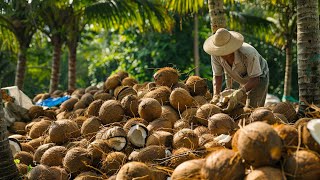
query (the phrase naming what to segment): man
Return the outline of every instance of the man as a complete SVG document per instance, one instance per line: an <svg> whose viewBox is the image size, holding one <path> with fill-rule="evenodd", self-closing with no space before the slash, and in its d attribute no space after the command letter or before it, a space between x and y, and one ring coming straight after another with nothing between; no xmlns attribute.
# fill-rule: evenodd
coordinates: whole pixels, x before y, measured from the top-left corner
<svg viewBox="0 0 320 180"><path fill-rule="evenodd" d="M230 95L228 97L228 105L225 111L228 112L232 111L238 103L246 94L248 95L247 99L246 106L251 107L257 107L264 106L268 88L269 80L269 71L267 62L257 51L254 47L244 42L244 37L239 33L222 28L221 28L216 31L216 33L208 38L205 42L203 46L204 51L210 55L211 55L211 60L213 75L215 80L214 89L214 95L211 102L215 104L219 101L222 84L222 75L225 73L240 84L240 89L236 90Z"/></svg>

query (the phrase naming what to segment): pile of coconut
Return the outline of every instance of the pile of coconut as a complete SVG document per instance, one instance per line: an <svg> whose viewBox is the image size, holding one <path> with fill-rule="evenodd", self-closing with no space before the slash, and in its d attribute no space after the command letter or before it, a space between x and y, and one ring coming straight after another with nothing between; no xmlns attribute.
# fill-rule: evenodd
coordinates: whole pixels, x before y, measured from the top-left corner
<svg viewBox="0 0 320 180"><path fill-rule="evenodd" d="M21 144L21 151L17 151L14 155L14 159L19 159L17 166L21 175L30 180L65 179L85 180L89 179L115 179L119 180L134 179L150 179L155 180L170 179L245 179L249 180L258 179L318 179L320 175L320 145L313 139L306 125L311 118L297 119L296 111L291 104L282 102L270 107L263 107L252 109L244 107L242 102L231 112L227 114L222 111L224 104L216 105L208 103L212 97L208 89L206 80L198 76L191 76L183 82L179 80L179 74L177 70L166 66L155 73L153 82L140 83L125 72L121 71L107 78L102 89L93 86L71 92L57 91L51 94L41 94L35 97L34 101L48 97L58 97L70 92L71 98L58 107L47 109L37 106L32 107L29 111L29 115L32 121L28 123L16 122L11 129L11 138L17 139Z"/></svg>

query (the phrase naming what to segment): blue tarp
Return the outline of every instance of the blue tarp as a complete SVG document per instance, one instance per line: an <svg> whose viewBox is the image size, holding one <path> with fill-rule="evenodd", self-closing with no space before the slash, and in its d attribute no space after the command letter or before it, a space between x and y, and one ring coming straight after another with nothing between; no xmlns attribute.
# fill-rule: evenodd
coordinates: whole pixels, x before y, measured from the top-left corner
<svg viewBox="0 0 320 180"><path fill-rule="evenodd" d="M61 104L65 101L71 98L68 95L66 96L55 98L48 98L40 102L37 102L36 105L48 107L53 107Z"/></svg>

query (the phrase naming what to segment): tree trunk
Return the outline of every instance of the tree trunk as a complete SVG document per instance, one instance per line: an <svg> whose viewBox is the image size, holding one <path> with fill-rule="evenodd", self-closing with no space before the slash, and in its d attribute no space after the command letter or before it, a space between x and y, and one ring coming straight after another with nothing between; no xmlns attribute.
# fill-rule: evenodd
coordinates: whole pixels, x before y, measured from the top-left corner
<svg viewBox="0 0 320 180"><path fill-rule="evenodd" d="M61 38L56 36L52 38L52 42L54 47L53 57L51 73L50 85L50 89L49 92L51 93L56 90L58 89L59 82L60 70L61 51L62 44L61 39Z"/></svg>
<svg viewBox="0 0 320 180"><path fill-rule="evenodd" d="M7 136L7 128L4 122L4 114L2 104L2 97L0 92L0 179L5 180L10 180L17 179L19 178L19 174L16 166L14 162L12 154Z"/></svg>
<svg viewBox="0 0 320 180"><path fill-rule="evenodd" d="M195 74L196 76L200 76L199 70L200 68L199 51L199 37L198 32L199 34L198 30L199 32L198 26L199 22L198 24L198 17L197 13L195 13L194 18L194 56L195 70Z"/></svg>
<svg viewBox="0 0 320 180"><path fill-rule="evenodd" d="M71 44L69 45L68 46L69 55L68 58L68 90L75 90L76 88L76 49L77 45Z"/></svg>
<svg viewBox="0 0 320 180"><path fill-rule="evenodd" d="M225 12L223 6L224 1L222 0L208 0L208 5L210 17L211 23L211 27L212 33L215 33L217 29L221 28L225 28L226 27L226 23Z"/></svg>
<svg viewBox="0 0 320 180"><path fill-rule="evenodd" d="M299 111L303 112L307 106L307 105L304 101L311 104L312 103L320 107L320 67L320 52L319 23L318 0L297 0L297 42L298 74L299 96L299 100L300 104Z"/></svg>
<svg viewBox="0 0 320 180"><path fill-rule="evenodd" d="M27 62L26 54L27 48L20 45L20 49L19 50L17 66L16 71L15 81L15 85L21 90L23 90L24 81L26 68L26 60Z"/></svg>
<svg viewBox="0 0 320 180"><path fill-rule="evenodd" d="M290 97L291 88L292 70L292 39L289 37L287 37L286 48L286 64L285 73L284 86L284 90L283 99L284 101L288 101L289 95Z"/></svg>

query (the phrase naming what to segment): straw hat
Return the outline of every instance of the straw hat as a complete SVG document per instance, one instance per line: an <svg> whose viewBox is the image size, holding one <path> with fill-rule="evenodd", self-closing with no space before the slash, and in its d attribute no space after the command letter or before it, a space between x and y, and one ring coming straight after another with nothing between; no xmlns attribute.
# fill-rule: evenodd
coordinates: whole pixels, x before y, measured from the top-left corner
<svg viewBox="0 0 320 180"><path fill-rule="evenodd" d="M209 37L204 43L203 48L205 52L211 55L218 56L224 56L230 54L234 52L241 47L244 41L244 37L239 33L234 31L227 31L229 30L223 28L219 28L216 32L216 33Z"/></svg>

